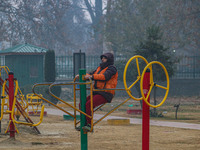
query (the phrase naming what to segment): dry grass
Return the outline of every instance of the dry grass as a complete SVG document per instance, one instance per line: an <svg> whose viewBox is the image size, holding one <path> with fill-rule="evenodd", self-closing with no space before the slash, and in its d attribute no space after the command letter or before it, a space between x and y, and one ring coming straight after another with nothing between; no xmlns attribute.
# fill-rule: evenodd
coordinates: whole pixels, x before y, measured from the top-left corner
<svg viewBox="0 0 200 150"><path fill-rule="evenodd" d="M23 150L21 149L28 150L42 149L57 150L61 149L74 150L81 150L80 137L80 133L75 130L73 125L73 121L69 121L63 120L63 117L58 116L48 115L38 127L41 133L40 135L35 134L31 128L26 126L21 125L17 125L20 134L16 134L16 140L11 140L7 134L1 133L0 136L0 149L3 150ZM112 126L107 124L108 123L104 121L96 125L93 133L88 133L88 150L111 150L115 149L124 150L138 150L142 149L142 129L141 125ZM200 130L183 129L179 128L166 127L150 126L150 149L155 150L195 150L200 149ZM200 112L200 102L199 98L175 98L167 99L163 106L157 109L157 111L163 113L164 117L151 117L151 119L156 120L174 121L200 124L200 118L199 120ZM111 114L113 115L120 116L137 118L141 118L141 115L130 115L126 113L127 109L140 109L140 103L135 101L130 101ZM104 114L121 102L122 102L122 99L116 99L110 104L108 104L96 113ZM181 104L178 113L178 120L175 119L175 111L174 104L177 104L179 101ZM8 123L6 118L2 120L2 133L6 130ZM39 117L30 117L36 122L38 122ZM69 107L65 109L71 110Z"/></svg>
<svg viewBox="0 0 200 150"><path fill-rule="evenodd" d="M179 98L167 98L167 99L164 104L160 107L156 108L156 110L158 113L163 115L163 117L152 117L151 115L151 119L156 120L176 121L180 122L195 123L199 123L200 125L200 118L199 120L200 112L200 98L196 97L186 97L182 98L178 97ZM125 104L112 113L112 115L126 116L127 117L140 118L143 116L141 115L131 115L127 114L127 110L130 109L141 109L140 102L131 100ZM106 105L97 113L104 113L109 111L122 102L122 99L114 99L112 103ZM175 117L176 109L173 105L178 104L179 102L180 104L177 115L177 120ZM158 103L161 102L161 98L157 100ZM153 111L153 108L150 108L151 111ZM153 104L152 101L151 104Z"/></svg>
<svg viewBox="0 0 200 150"><path fill-rule="evenodd" d="M20 132L20 134L16 134L16 140L9 139L9 135L1 134L0 137L0 150L19 150L23 149L28 150L42 149L59 150L63 149L72 150L80 150L81 145L80 140L80 132L75 131L73 125L73 121L66 121L61 117L49 115L45 117L43 123L38 127L41 133L40 135L36 135L30 127L19 125L17 125ZM142 149L142 129L141 125L112 126L108 125L107 122L102 122L95 127L94 133L88 133L88 150L111 150L115 149L122 150L138 150ZM171 150L169 149L178 150L196 150L200 148L200 130L195 130L175 128L166 127L162 127L150 126L150 149L155 150ZM2 129L5 130L7 124L5 120L3 120ZM35 120L39 118L31 117Z"/></svg>

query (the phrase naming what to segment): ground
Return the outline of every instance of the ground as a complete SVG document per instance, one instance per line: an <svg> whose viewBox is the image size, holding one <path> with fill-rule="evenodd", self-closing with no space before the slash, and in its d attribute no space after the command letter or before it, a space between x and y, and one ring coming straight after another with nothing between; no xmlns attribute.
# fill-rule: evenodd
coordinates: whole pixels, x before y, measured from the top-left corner
<svg viewBox="0 0 200 150"><path fill-rule="evenodd" d="M0 150L33 150L38 149L59 150L63 149L70 150L81 150L80 137L80 133L74 129L73 122L74 121L64 120L62 116L47 115L44 119L41 125L37 126L41 133L37 135L31 127L20 125L16 125L20 133L15 135L15 139L10 139L8 134L4 134L7 127L7 121L5 117L2 121L2 132L0 135ZM108 125L106 121L102 121L102 122L96 125L93 133L88 133L88 150L112 150L116 149L121 150L142 150L142 130L141 125L135 125L135 124L119 126ZM183 129L179 128L165 127L150 126L150 150L169 150L171 149L176 150L195 150L200 149L200 130ZM38 117L30 117L36 122L37 122Z"/></svg>
<svg viewBox="0 0 200 150"><path fill-rule="evenodd" d="M47 113L47 116L45 116L42 123L37 127L42 134L36 134L32 127L21 125L16 125L19 131L19 135L16 132L15 139L9 138L9 134L5 134L6 129L8 125L8 115L4 115L4 117L2 120L0 138L0 150L33 150L37 149L60 150L80 150L81 148L80 137L80 133L74 129L74 125L73 121L69 120L64 120L62 116L51 115ZM123 125L118 126L114 125L109 125L107 121L103 121L94 126L94 133L88 133L88 150L115 150L113 149L122 150L142 150L142 126L137 124ZM150 126L150 150L195 150L200 149L200 130L186 129L168 127ZM157 110L160 112L166 112L163 118L150 118L153 119L165 121L174 121L191 123L200 124L199 116L200 114L199 108L200 104L199 97L194 98L178 98L168 99L162 107ZM141 115L128 115L126 112L127 109L131 108L135 109L140 108L139 102L132 101L127 103L114 112L112 115L124 117L141 118ZM124 99L114 99L112 103L103 107L101 111L95 112L96 113L105 114L109 109ZM173 104L177 103L181 103L178 115L178 120L175 119L174 116L175 109ZM36 123L39 121L39 117L34 116L30 116L32 120ZM48 108L54 108L51 106L44 106ZM131 107L130 108L130 104L135 106Z"/></svg>

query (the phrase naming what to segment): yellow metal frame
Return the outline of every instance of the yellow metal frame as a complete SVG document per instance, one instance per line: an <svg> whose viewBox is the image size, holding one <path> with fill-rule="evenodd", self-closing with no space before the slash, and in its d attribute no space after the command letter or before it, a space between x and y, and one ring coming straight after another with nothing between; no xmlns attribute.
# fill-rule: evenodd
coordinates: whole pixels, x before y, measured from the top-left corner
<svg viewBox="0 0 200 150"><path fill-rule="evenodd" d="M76 82L70 82L66 83L56 83L58 84L54 83L49 86L49 91L50 95L62 102L69 106L70 107L74 109L74 110L79 112L90 118L92 117L89 115L88 115L79 109L74 106L73 106L70 104L64 101L55 95L51 92L51 88L54 86L65 85L75 85L73 86L78 85L82 85L86 84L87 85L92 84L92 82L80 83L81 82L74 83ZM71 115L73 116L71 117L77 117L75 116Z"/></svg>
<svg viewBox="0 0 200 150"><path fill-rule="evenodd" d="M8 126L5 132L6 134L8 132L11 121L11 119L8 124ZM17 133L19 133L18 129L17 128L15 123L13 122L14 125Z"/></svg>
<svg viewBox="0 0 200 150"><path fill-rule="evenodd" d="M4 105L7 105L7 108L9 107L9 100L7 100L7 103L5 103L5 99L9 99L7 98L9 97L5 95L5 86L7 82L7 80L5 83L5 80L2 86L2 96L1 111L1 115L0 120L2 120L3 116L4 113L7 113L8 113L9 110L7 110L9 109L5 110L5 112L4 111ZM0 77L2 76L2 72L1 71L4 70L5 70L6 74L7 74L7 76L10 71L8 67L6 66L0 66Z"/></svg>
<svg viewBox="0 0 200 150"><path fill-rule="evenodd" d="M17 96L18 101L21 100L19 103L20 103L24 110L28 108L28 102L25 97L21 91L19 87L18 88L18 92L16 98Z"/></svg>
<svg viewBox="0 0 200 150"><path fill-rule="evenodd" d="M161 106L165 101L168 95L169 89L169 76L167 71L164 65L161 63L157 61L153 61L149 63L144 69L141 77L140 88L141 94L143 98L146 103L147 104L151 107L156 108ZM153 63L154 64L157 64L161 66L165 73L167 82L167 87L162 86L154 83L153 78L153 76L152 69L149 70L151 70L150 73L150 88L146 97L144 95L143 87L143 83L144 75L146 71L148 68L152 68ZM154 86L155 86L159 88L165 89L166 90L165 95L163 99L160 104L156 105L153 105L148 102L148 99L152 90Z"/></svg>
<svg viewBox="0 0 200 150"><path fill-rule="evenodd" d="M8 80L5 80L2 86L2 98L1 111L1 115L0 120L2 120L3 116L3 114L9 114L10 112L8 108L9 108L9 99L7 98L9 98L8 95L5 94L5 89L7 81ZM23 109L25 110L27 108L27 104L25 107L24 103L25 105L23 98L24 100L23 95L19 96L22 98L20 103ZM19 92L18 90L18 92L16 96L15 97L16 99L19 94ZM4 106L7 105L7 110L4 109ZM17 112L14 113L20 115L20 112L15 111ZM5 99L8 99L7 102L8 103L5 103ZM19 91L20 89L18 88Z"/></svg>
<svg viewBox="0 0 200 150"><path fill-rule="evenodd" d="M121 103L106 114L94 123L93 118L94 113L93 112L97 111L99 109L103 106L106 104L104 104L102 105L93 111L93 91L97 91L114 90L126 90L124 89L93 89L93 84L91 79L90 78L89 82L83 83L75 82L76 80L75 78L73 82L61 83L51 83L35 84L33 87L33 93L38 96L42 99L51 104L57 108L68 114L74 118L74 126L76 127L79 122L80 124L80 121L77 122L76 117L76 113L77 111L86 116L90 118L91 118L91 128L90 132L94 131L93 130L93 126L100 122L102 120L117 109L131 99L132 98L129 98L123 102ZM87 114L80 110L81 109L76 108L76 91L81 89L77 89L76 86L77 85L83 85L81 84L85 84L90 86L90 90L91 102L91 116ZM51 92L51 88L54 86L60 86L62 85L73 85L74 91L74 106L64 101L55 95ZM74 115L70 113L62 108L52 103L48 100L43 97L39 96L40 95L35 92L35 88L38 86L42 86L40 85L49 85L49 92L51 96L52 96L61 102L74 109Z"/></svg>
<svg viewBox="0 0 200 150"><path fill-rule="evenodd" d="M168 95L169 89L169 76L167 71L164 65L161 63L157 61L153 61L149 63L148 62L145 58L139 55L137 55L130 58L125 67L123 77L124 84L126 91L131 98L135 100L140 100L144 99L144 100L149 106L154 108L159 107L163 104L166 99ZM154 83L153 81L153 77L152 64L156 64L160 65L163 69L165 73L167 82L167 87L162 86ZM157 105L153 105L148 102L147 99L149 98L151 91L153 87L154 86L167 90L166 91L165 95L161 103ZM136 59L136 63L137 67L138 75L136 80L131 86L127 87L126 81L126 77L127 69L130 63L133 59ZM150 71L150 89L148 93L146 98L145 98L143 90L143 81L144 75L146 71L149 67ZM140 80L140 89L142 97L138 98L136 98L130 93L130 89ZM147 65L144 69L141 76L138 60L138 58L140 58L144 60Z"/></svg>
<svg viewBox="0 0 200 150"><path fill-rule="evenodd" d="M42 99L47 102L64 112L68 114L72 117L74 118L74 126L76 127L79 122L80 124L80 121L77 122L76 117L76 113L77 111L86 116L90 118L91 118L91 128L90 132L94 131L93 130L93 126L100 122L102 120L121 106L127 102L131 99L139 101L140 100L144 99L147 104L152 107L158 107L162 105L166 99L168 94L169 88L169 77L166 69L163 64L159 63L161 62L154 61L150 63L143 57L139 55L137 55L128 60L124 70L123 78L124 84L125 89L93 89L93 84L91 79L87 82L84 83L76 82L76 79L74 78L73 82L61 83L47 83L35 84L32 89L33 93ZM95 110L93 111L93 91L106 91L109 90L125 90L128 94L130 97L111 110L106 114L98 120L95 122L93 122L93 112L97 110L103 106L104 106L104 104L99 107ZM76 85L83 85L81 84L85 84L90 86L89 91L90 89L91 103L91 115L92 116L88 115L76 107L76 91L81 89L76 88ZM74 97L74 106L64 101L55 95L51 92L51 88L54 86L61 86L63 85L73 85ZM34 89L38 86L42 86L40 85L48 85L49 87L49 92L51 96L52 96L61 102L74 109L74 115L70 113L62 108L54 104L48 100L36 93ZM167 81L167 87L166 87L159 85L154 85L153 81L152 64L153 64L156 63L160 65L164 70L166 75ZM161 103L161 104L155 106L148 103L147 100L148 96L149 96L152 89L152 85L157 86L157 87L161 88L166 89L165 97ZM131 86L127 87L126 80L127 69L130 63L133 59L136 59L136 62L138 74L137 79ZM147 68L151 69L150 70L150 74L151 78L150 77L151 85L150 90L146 99L145 99L141 84L143 84L144 72L146 72ZM131 93L130 90L138 81L140 81L141 93L142 97L138 98L134 97ZM147 65L141 75L140 68L138 58L139 60L139 58L143 60Z"/></svg>
<svg viewBox="0 0 200 150"><path fill-rule="evenodd" d="M1 109L1 113L0 122L3 118L4 111L5 97L6 99L5 92L5 86L7 82L7 80L3 83L2 90L2 96Z"/></svg>
<svg viewBox="0 0 200 150"><path fill-rule="evenodd" d="M38 123L34 124L35 123L22 122L16 121L14 117L15 106L16 102L16 97L18 93L19 88L18 83L17 79L16 81L15 79L15 91L14 96L13 105L11 113L11 119L12 119L14 123L26 125L31 126L39 126L37 125L41 124L42 120L43 120L44 110L44 106L43 104L41 112L40 117L40 121ZM28 116L27 113L26 115Z"/></svg>
<svg viewBox="0 0 200 150"><path fill-rule="evenodd" d="M35 115L36 114L37 114L39 110L42 110L40 109L39 108L40 105L42 107L43 102L40 97L36 96L38 95L31 94L27 94L26 97L26 99L28 103L27 112L31 111L30 110L29 106L31 106L32 109L31 109ZM33 100L36 100L36 102L33 102ZM35 105L36 107L37 108L34 107ZM41 93L40 95L42 96Z"/></svg>
<svg viewBox="0 0 200 150"><path fill-rule="evenodd" d="M17 98L19 98L17 99L22 101L19 102L24 110L28 107L28 105L26 99L25 100L24 96L21 91L19 87ZM9 99L8 95L5 95L5 89L5 85L1 85L4 86L4 88L2 90L4 93L3 100L4 98L4 105L7 105L7 109L9 106ZM5 70L6 74L7 74L7 76L10 71L8 67L6 66L0 66L0 76L1 78L2 72L1 71L4 70ZM3 113L9 113L9 112L8 108L6 111L5 109ZM7 103L5 103L5 99L8 99ZM5 82L6 80L3 82L6 84Z"/></svg>
<svg viewBox="0 0 200 150"><path fill-rule="evenodd" d="M7 74L7 76L10 71L8 67L6 66L0 66L0 77L1 75L1 71L3 68L6 72Z"/></svg>
<svg viewBox="0 0 200 150"><path fill-rule="evenodd" d="M75 82L75 78L73 82L63 83L54 83L49 86L49 91L50 95L62 102L68 106L74 109L74 115L71 114L71 115L74 119L74 124L76 128L77 123L76 122L76 111L77 111L86 116L90 118L91 118L91 132L93 129L93 113L92 113L91 112L91 116L80 110L81 109L76 108L76 90L77 90L75 86L77 85L81 85L85 84L86 85L90 85L90 88L92 84L92 80L89 80L91 81L85 83ZM51 92L51 88L54 86L59 86L61 85L73 85L74 87L73 86L74 90L74 106L73 106L70 104L64 101L55 95ZM90 93L91 95L91 111L93 112L93 95L92 94L94 93Z"/></svg>
<svg viewBox="0 0 200 150"><path fill-rule="evenodd" d="M82 114L90 118L91 118L91 132L93 128L93 113L92 114L91 116L80 110L81 109L76 108L76 93L75 91L77 90L75 86L78 85L84 85L82 84L90 85L91 88L92 86L92 80L91 80L88 82L82 83L78 82L74 82L77 80L75 78L73 82L59 83L42 83L33 85L32 92L33 90L33 93L45 101L49 103L60 110L66 113L72 117L74 118L74 122L75 128L77 124L76 121L76 111L80 112ZM73 85L74 87L74 106L64 101L55 95L51 92L51 88L54 86L60 86L62 85ZM57 105L54 104L45 98L35 92L35 88L38 86L42 86L44 85L49 86L49 94L61 102L74 109L74 115L67 111ZM92 98L91 102L93 103L93 98L92 94L93 94L91 90L91 94L90 92ZM93 112L93 106L91 103L91 107L92 111Z"/></svg>
<svg viewBox="0 0 200 150"><path fill-rule="evenodd" d="M2 77L2 70L5 70L6 74L8 75L10 71L8 67L6 66L0 66L0 77L3 83L2 86L2 98L1 113L0 120L2 120L4 114L11 114L11 119L13 119L9 121L8 126L5 132L6 133L8 132L9 126L12 120L15 127L17 133L19 133L19 132L16 126L16 123L32 126L36 126L40 124L42 122L43 116L44 115L41 115L40 117L40 121L36 124L31 123L19 122L14 119L14 114L20 116L21 114L19 110L14 108L16 108L15 104L17 99L17 102L20 106L21 108L19 109L23 110L23 115L25 119L30 120L31 120L26 112L25 111L27 107L28 109L28 104L18 85L18 83L15 79L15 86L14 101L13 106L11 112L10 110L6 110L4 109L4 105L7 105L7 108L9 108L9 97L6 93L5 95L6 90L6 86L7 80L4 81L1 77ZM7 103L5 103L5 100L7 97L8 99ZM42 109L42 114L43 114L44 110L44 106ZM16 109L16 113L15 111Z"/></svg>
<svg viewBox="0 0 200 150"><path fill-rule="evenodd" d="M130 90L135 84L141 80L141 73L138 59L140 58L141 59L147 64L148 64L148 61L143 57L139 55L136 55L134 56L128 60L128 61L124 69L123 77L124 85L126 91L129 96L133 99L138 101L143 99L143 97L137 98L132 95ZM132 85L128 87L127 88L126 76L128 67L132 60L133 60L136 59L136 63L138 75L136 81L134 81Z"/></svg>
<svg viewBox="0 0 200 150"><path fill-rule="evenodd" d="M6 113L7 110L9 110L9 97L10 96L6 95L3 97L1 98L4 99L4 103L3 105L2 103L3 107L7 106L6 107L6 109L4 108L4 111L3 113Z"/></svg>

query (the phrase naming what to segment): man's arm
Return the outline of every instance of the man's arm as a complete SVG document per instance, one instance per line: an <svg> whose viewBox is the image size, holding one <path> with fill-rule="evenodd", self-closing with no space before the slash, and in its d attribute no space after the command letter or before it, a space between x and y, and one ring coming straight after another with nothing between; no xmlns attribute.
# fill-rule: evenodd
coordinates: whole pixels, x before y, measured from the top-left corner
<svg viewBox="0 0 200 150"><path fill-rule="evenodd" d="M109 66L108 69L103 73L105 74L93 74L92 78L95 80L106 81L110 80L112 76L116 74L117 72L117 70L115 66Z"/></svg>

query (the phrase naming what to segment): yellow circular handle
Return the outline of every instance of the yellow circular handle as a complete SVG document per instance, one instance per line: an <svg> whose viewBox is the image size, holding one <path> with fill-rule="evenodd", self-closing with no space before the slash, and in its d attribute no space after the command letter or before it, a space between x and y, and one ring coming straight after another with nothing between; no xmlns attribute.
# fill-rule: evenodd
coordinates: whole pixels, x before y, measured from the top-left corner
<svg viewBox="0 0 200 150"><path fill-rule="evenodd" d="M161 106L165 101L168 95L169 89L169 76L167 71L164 65L161 63L157 61L153 61L151 62L144 68L141 78L140 82L140 86L141 94L143 98L147 105L149 105L151 107L156 108ZM162 86L160 85L154 84L153 80L152 65L155 64L159 64L163 69L165 73L167 82L167 87ZM160 104L156 105L153 105L148 102L148 99L150 95L151 91L153 87L154 86L155 86L166 90L165 95L163 99ZM146 71L149 67L150 71L150 88L148 92L146 98L144 95L143 87L143 83L144 75Z"/></svg>
<svg viewBox="0 0 200 150"><path fill-rule="evenodd" d="M139 55L136 55L134 56L128 60L128 62L126 64L125 69L124 67L123 80L125 89L128 94L132 99L137 100L137 101L142 100L142 97L138 98L137 98L133 96L132 95L130 91L131 88L141 79L141 75L139 65L138 59L141 58L147 65L148 63L148 61L143 57ZM130 63L133 59L136 59L136 62L138 75L136 80L131 86L127 87L126 79L127 69Z"/></svg>

